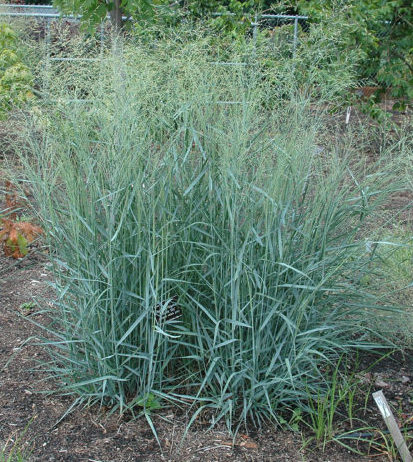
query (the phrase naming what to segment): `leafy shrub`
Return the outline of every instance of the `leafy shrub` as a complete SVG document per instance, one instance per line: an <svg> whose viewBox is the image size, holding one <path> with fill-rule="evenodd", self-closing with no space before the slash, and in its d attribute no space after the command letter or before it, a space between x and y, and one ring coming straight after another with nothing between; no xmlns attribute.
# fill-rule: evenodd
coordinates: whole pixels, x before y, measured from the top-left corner
<svg viewBox="0 0 413 462"><path fill-rule="evenodd" d="M264 0L250 0L246 1L232 0L221 2L214 0L193 1L181 2L184 11L188 11L195 17L210 17L211 24L222 33L226 33L228 37L238 40L251 32L251 25L256 13L271 12L308 15L309 19L305 24L300 23L300 45L306 47L321 30L326 41L335 38L333 48L328 56L333 62L351 62L357 55L357 60L352 64L357 66L357 76L361 86L366 83L379 85L383 92L390 88L392 96L399 99L396 104L396 108L404 108L407 102L413 98L413 35L412 31L413 13L410 0L398 0L385 2L378 0L363 0L355 2L349 2L345 0L305 0L291 1L287 0L276 3ZM279 24L275 27L261 21L262 29L278 34L282 28ZM270 54L269 62L274 65L277 59ZM223 16L210 16L215 12L221 13ZM325 72L330 73L330 66L326 69L322 68Z"/></svg>
<svg viewBox="0 0 413 462"><path fill-rule="evenodd" d="M317 132L322 123L321 116L294 89L294 72L280 76L289 83L290 93L268 82L260 69L243 66L217 66L210 63L205 42L188 43L178 36L174 43L161 41L145 46L128 47L102 62L100 79L91 86L87 104L63 103L49 109L49 131L28 138L30 155L21 157L52 249L58 299L50 315L54 321L45 328L56 341L46 340L52 359L47 367L58 375L65 393L78 394L79 400L114 405L122 411L135 407L147 415L165 401L190 407L192 418L209 409L212 424L224 419L228 426L275 420L286 406L302 407L309 393L320 397L329 386L322 367L355 348L377 348L367 315L374 315L375 297L361 289L357 281L369 270L370 255L359 240L360 230L383 196L390 178L385 171L371 171L369 176L360 176L356 165L332 146L322 153L317 143ZM264 109L267 98L283 101L271 110ZM172 303L181 315L171 320Z"/></svg>
<svg viewBox="0 0 413 462"><path fill-rule="evenodd" d="M0 117L4 117L10 109L16 106L20 106L31 99L34 95L31 91L32 87L33 77L28 67L23 64L21 53L19 49L17 33L5 23L0 24L0 44L1 48L0 55Z"/></svg>
<svg viewBox="0 0 413 462"><path fill-rule="evenodd" d="M340 20L345 27L342 31L342 54L350 50L358 50L361 58L358 63L358 72L360 80L375 81L384 88L390 88L393 96L409 100L413 99L413 34L412 30L413 10L410 0L397 0L384 2L377 0L362 0L355 2L349 2L342 0L298 0L298 8L301 13L309 15L310 21L328 24Z"/></svg>

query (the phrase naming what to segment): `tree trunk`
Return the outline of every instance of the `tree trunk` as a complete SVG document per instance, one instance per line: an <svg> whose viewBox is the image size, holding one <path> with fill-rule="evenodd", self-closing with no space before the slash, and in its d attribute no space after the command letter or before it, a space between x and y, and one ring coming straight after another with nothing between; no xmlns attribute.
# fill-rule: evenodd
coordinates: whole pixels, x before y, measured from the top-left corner
<svg viewBox="0 0 413 462"><path fill-rule="evenodd" d="M110 17L112 25L116 33L119 33L122 27L122 17L121 0L114 0L113 4L113 8L110 12Z"/></svg>

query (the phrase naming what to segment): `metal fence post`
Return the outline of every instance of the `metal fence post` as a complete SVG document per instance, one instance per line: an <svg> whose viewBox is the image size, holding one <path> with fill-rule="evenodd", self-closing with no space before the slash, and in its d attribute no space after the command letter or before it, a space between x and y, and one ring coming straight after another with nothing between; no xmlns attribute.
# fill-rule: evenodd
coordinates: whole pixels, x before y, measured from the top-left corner
<svg viewBox="0 0 413 462"><path fill-rule="evenodd" d="M293 56L295 59L297 45L298 41L298 19L299 18L295 17L294 22L294 31L293 48Z"/></svg>
<svg viewBox="0 0 413 462"><path fill-rule="evenodd" d="M104 23L103 20L100 26L100 52L101 58L103 58L104 46L105 32L104 27Z"/></svg>
<svg viewBox="0 0 413 462"><path fill-rule="evenodd" d="M253 58L255 61L256 55L257 42L258 30L258 15L256 12L255 14L253 26Z"/></svg>
<svg viewBox="0 0 413 462"><path fill-rule="evenodd" d="M45 92L49 90L49 81L51 66L51 32L50 28L51 24L50 18L46 18L46 23L45 46L45 53L46 61L45 70L46 74L44 79L43 80L43 92Z"/></svg>

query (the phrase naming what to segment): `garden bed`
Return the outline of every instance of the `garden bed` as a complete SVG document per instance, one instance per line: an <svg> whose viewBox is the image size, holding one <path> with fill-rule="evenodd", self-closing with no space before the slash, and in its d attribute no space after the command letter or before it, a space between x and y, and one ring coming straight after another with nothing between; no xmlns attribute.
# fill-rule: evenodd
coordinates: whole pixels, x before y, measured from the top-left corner
<svg viewBox="0 0 413 462"><path fill-rule="evenodd" d="M26 339L36 337L40 331L25 317L29 317L36 322L46 322L42 315L37 313L35 309L26 314L24 304L30 302L33 296L53 300L53 293L47 284L49 277L46 259L40 255L33 255L17 263L3 257L0 258L0 353L0 444L9 441L9 446L20 437L18 445L31 456L26 460L42 462L49 461L73 462L94 461L116 462L161 461L292 461L304 460L308 462L331 461L343 462L384 461L390 460L384 447L382 455L375 449L369 458L354 454L334 443L328 443L324 451L316 447L301 449L307 433L282 431L269 427L249 435L241 434L233 447L231 438L223 427L208 432L208 423L200 421L189 432L181 445L181 438L188 422L185 415L178 415L174 409L164 409L152 417L159 435L161 448L157 442L145 419L133 420L128 416L108 415L108 410L95 407L88 409L77 409L58 423L72 403L71 398L44 394L45 389L53 389L58 385L43 372L33 370L37 360L46 359L42 349L34 345L35 341L26 344ZM371 376L381 385L392 406L406 421L408 416L413 417L412 374L413 367L412 358L407 355L393 358L376 366ZM368 413L360 417L381 430L385 428L370 396L368 403ZM381 387L372 385L371 392ZM368 357L365 362L372 362L373 358ZM360 449L367 449L367 445L361 445ZM377 442L381 438L377 432Z"/></svg>

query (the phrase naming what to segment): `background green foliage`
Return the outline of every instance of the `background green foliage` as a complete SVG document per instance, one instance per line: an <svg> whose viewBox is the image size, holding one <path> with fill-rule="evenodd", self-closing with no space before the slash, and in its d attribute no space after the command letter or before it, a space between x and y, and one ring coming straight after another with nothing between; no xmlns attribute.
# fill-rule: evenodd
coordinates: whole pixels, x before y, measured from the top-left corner
<svg viewBox="0 0 413 462"><path fill-rule="evenodd" d="M0 117L4 117L7 112L14 106L19 106L26 102L33 97L31 90L32 87L33 77L28 67L23 63L21 50L19 47L19 42L17 34L9 25L2 23L0 26Z"/></svg>
<svg viewBox="0 0 413 462"><path fill-rule="evenodd" d="M410 0L362 0L358 1L340 0L298 0L297 2L281 1L277 3L268 1L252 0L247 1L231 0L223 2L203 0L186 2L187 8L196 15L209 14L214 11L235 13L235 16L225 16L215 19L215 24L223 30L241 33L248 29L255 12L270 12L307 15L312 26L304 27L305 32L301 34L303 42L308 42L308 36L314 24L322 26L325 37L335 36L337 43L341 44L341 54L358 55L358 78L361 84L377 84L385 88L391 88L393 97L402 97L413 98L413 8Z"/></svg>
<svg viewBox="0 0 413 462"><path fill-rule="evenodd" d="M310 24L324 25L324 34L329 35L336 35L338 24L340 33L338 40L341 45L340 53L358 54L358 78L361 84L377 84L384 89L391 88L393 97L411 99L413 95L413 9L410 0L361 0L356 2L347 0L305 0L272 2L268 0L199 0L185 0L172 4L164 0L123 0L119 4L122 13L140 21L147 19L163 21L167 27L171 25L171 14L181 18L202 18L209 17L216 28L230 35L233 39L251 33L251 22L257 12L270 12L308 15ZM73 0L55 0L55 5L66 13L82 14L87 25L92 26L100 22L107 14L111 14L118 2L114 0L109 2ZM311 27L306 24L301 31L302 42L308 42L307 34ZM404 106L405 102L398 102L398 106ZM212 13L221 13L218 18ZM166 17L170 18L165 22Z"/></svg>
<svg viewBox="0 0 413 462"><path fill-rule="evenodd" d="M164 4L165 0L114 0L103 2L96 0L87 1L79 0L54 0L53 4L64 13L82 15L83 24L91 29L105 19L108 14L110 15L118 8L121 14L129 17L132 16L136 18L143 19L153 16L156 8Z"/></svg>
<svg viewBox="0 0 413 462"><path fill-rule="evenodd" d="M326 23L327 27L330 21L339 19L343 26L341 41L343 54L350 50L357 50L360 55L358 74L360 79L364 79L371 84L375 82L385 88L391 87L394 97L402 97L413 98L413 10L411 0L360 0L356 2L345 0L299 0L296 5L300 13L308 15L311 22Z"/></svg>
<svg viewBox="0 0 413 462"><path fill-rule="evenodd" d="M311 30L317 25L318 33L322 29L324 36L322 40L330 40L334 38L336 46L335 53L339 52L341 61L357 59L357 78L360 85L378 85L384 89L391 88L392 96L409 100L413 99L413 8L410 0L363 0L359 1L339 0L306 0L273 2L264 0L227 0L222 2L215 0L189 0L180 2L180 11L175 8L175 12L186 12L196 18L210 17L212 24L222 33L226 33L234 40L251 33L251 23L254 19L254 14L258 12L297 14L309 16L308 24L300 23L300 36L302 44L307 44L313 40L316 34ZM276 33L284 26L267 24L260 28ZM223 16L214 17L212 13L219 13ZM398 102L397 106L404 106L404 102ZM333 61L337 56L330 56Z"/></svg>

